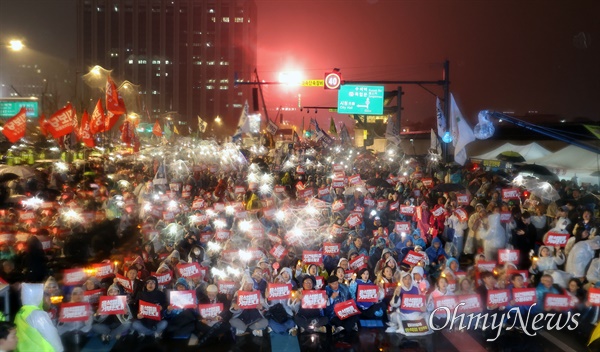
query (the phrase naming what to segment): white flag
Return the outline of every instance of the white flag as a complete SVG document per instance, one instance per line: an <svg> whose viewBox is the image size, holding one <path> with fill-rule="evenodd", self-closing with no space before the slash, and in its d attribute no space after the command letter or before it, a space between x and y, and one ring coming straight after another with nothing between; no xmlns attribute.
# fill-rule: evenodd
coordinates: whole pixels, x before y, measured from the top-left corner
<svg viewBox="0 0 600 352"><path fill-rule="evenodd" d="M269 120L267 124L267 128L266 129L270 134L274 136L277 132L278 131L278 127L273 121Z"/></svg>
<svg viewBox="0 0 600 352"><path fill-rule="evenodd" d="M430 145L430 150L435 151L436 153L441 155L442 151L441 150L441 145L438 138L433 129L431 129L431 133L430 138L431 138Z"/></svg>
<svg viewBox="0 0 600 352"><path fill-rule="evenodd" d="M475 137L473 131L464 118L457 105L452 94L451 95L450 118L451 134L452 132L453 144L455 149L454 156L456 162L462 165L466 162L467 156L465 148L467 144L474 141Z"/></svg>
<svg viewBox="0 0 600 352"><path fill-rule="evenodd" d="M200 116L197 116L198 120L198 124L199 132L204 133L206 130L207 126L207 122L203 120Z"/></svg>
<svg viewBox="0 0 600 352"><path fill-rule="evenodd" d="M439 97L437 97L436 100L436 105L437 127L437 132L439 137L442 138L444 135L446 131L447 126L446 123L446 118L441 107L441 103Z"/></svg>
<svg viewBox="0 0 600 352"><path fill-rule="evenodd" d="M248 102L247 100L246 100L239 120L237 129L234 135L235 136L241 136L241 134L250 132L249 108Z"/></svg>
<svg viewBox="0 0 600 352"><path fill-rule="evenodd" d="M395 145L398 145L400 142L400 132L399 128L400 124L398 120L398 116L399 115L395 114L394 115L388 118L386 130L385 134L386 140Z"/></svg>

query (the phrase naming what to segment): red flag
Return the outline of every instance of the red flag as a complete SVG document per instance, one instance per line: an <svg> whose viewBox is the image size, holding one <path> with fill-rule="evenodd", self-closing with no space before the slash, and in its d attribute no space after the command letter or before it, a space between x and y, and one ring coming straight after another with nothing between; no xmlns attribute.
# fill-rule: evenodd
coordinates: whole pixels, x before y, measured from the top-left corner
<svg viewBox="0 0 600 352"><path fill-rule="evenodd" d="M81 125L79 130L79 134L83 142L87 147L92 148L95 146L94 140L91 131L90 132L91 127L89 121L89 116L86 110L83 114L82 116Z"/></svg>
<svg viewBox="0 0 600 352"><path fill-rule="evenodd" d="M97 103L91 117L90 124L90 131L92 135L96 134L96 133L104 131L104 127L105 115L104 110L102 106L101 99L98 99Z"/></svg>
<svg viewBox="0 0 600 352"><path fill-rule="evenodd" d="M2 132L11 143L15 143L16 142L25 136L26 124L26 110L23 106L18 113L7 121L3 128Z"/></svg>
<svg viewBox="0 0 600 352"><path fill-rule="evenodd" d="M107 110L117 116L125 113L125 108L124 104L122 100L119 96L116 85L109 75L108 75L106 86L106 106Z"/></svg>
<svg viewBox="0 0 600 352"><path fill-rule="evenodd" d="M162 129L158 121L157 119L153 127L152 132L152 133L158 137L162 137L163 133Z"/></svg>
<svg viewBox="0 0 600 352"><path fill-rule="evenodd" d="M81 133L80 126L78 126L78 123L76 115L75 118L73 120L73 131L77 140L77 142L81 141Z"/></svg>
<svg viewBox="0 0 600 352"><path fill-rule="evenodd" d="M110 111L108 111L106 115L105 123L105 127L104 131L110 131L114 126L117 122L119 118L122 115L117 115Z"/></svg>
<svg viewBox="0 0 600 352"><path fill-rule="evenodd" d="M57 139L72 132L73 132L73 121L75 118L75 111L70 102L67 106L61 109L52 115L46 122L46 127L48 131L52 134L53 138Z"/></svg>
<svg viewBox="0 0 600 352"><path fill-rule="evenodd" d="M39 119L40 131L43 136L47 136L47 132L48 133L45 125L46 123L46 119L44 114L42 114Z"/></svg>
<svg viewBox="0 0 600 352"><path fill-rule="evenodd" d="M129 119L127 119L120 128L121 134L121 140L126 144L129 146L131 144L133 136L133 125Z"/></svg>

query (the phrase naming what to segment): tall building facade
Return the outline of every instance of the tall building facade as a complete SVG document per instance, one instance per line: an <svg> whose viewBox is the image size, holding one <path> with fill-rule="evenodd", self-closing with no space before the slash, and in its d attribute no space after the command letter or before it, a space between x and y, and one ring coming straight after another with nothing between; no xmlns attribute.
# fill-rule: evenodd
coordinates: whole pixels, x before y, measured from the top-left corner
<svg viewBox="0 0 600 352"><path fill-rule="evenodd" d="M256 66L256 28L257 10L253 0L77 0L77 19L78 37L77 48L77 68L79 72L87 72L96 64L113 71L111 75L116 81L127 80L140 87L138 114L151 121L168 115L175 116L175 124L187 124L193 131L197 130L197 115L210 123L219 115L226 126L235 126L240 115L245 100L251 100L251 88L247 85L235 86L235 79L250 79Z"/></svg>

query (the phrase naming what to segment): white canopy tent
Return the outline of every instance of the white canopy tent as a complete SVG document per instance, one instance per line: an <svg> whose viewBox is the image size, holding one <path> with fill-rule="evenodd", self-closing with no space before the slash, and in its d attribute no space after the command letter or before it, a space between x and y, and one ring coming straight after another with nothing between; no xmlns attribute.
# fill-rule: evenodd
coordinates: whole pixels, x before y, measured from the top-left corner
<svg viewBox="0 0 600 352"><path fill-rule="evenodd" d="M483 154L476 156L471 156L471 158L486 160L498 160L497 156L503 152L509 151L513 151L518 153L525 158L526 161L529 162L534 159L541 158L553 153L534 142L526 145L515 145L511 143L507 143L493 150Z"/></svg>
<svg viewBox="0 0 600 352"><path fill-rule="evenodd" d="M595 153L578 147L573 145L570 145L552 154L536 159L528 160L528 163L533 163L547 167L556 173L562 179L571 179L576 175L579 183L585 182L595 184L599 184L599 177L590 175L600 169L600 154Z"/></svg>

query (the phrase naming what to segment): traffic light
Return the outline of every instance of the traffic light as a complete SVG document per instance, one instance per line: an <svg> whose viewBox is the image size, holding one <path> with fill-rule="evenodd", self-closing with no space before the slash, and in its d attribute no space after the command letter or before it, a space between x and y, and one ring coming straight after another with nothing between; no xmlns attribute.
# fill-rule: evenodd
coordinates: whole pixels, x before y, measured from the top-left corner
<svg viewBox="0 0 600 352"><path fill-rule="evenodd" d="M324 89L329 90L334 90L339 89L341 84L342 80L341 72L339 70L335 70L331 72L326 72L324 76Z"/></svg>

